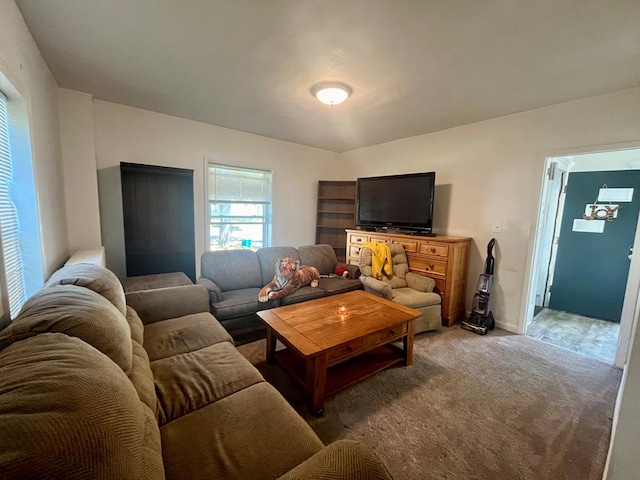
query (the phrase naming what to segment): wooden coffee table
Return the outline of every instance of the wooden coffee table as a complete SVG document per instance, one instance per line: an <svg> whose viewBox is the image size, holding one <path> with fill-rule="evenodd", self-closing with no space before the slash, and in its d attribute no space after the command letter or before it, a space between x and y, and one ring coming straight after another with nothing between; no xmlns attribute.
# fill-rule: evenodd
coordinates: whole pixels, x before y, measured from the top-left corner
<svg viewBox="0 0 640 480"><path fill-rule="evenodd" d="M411 365L414 331L413 320L420 315L419 311L362 291L356 291L257 312L266 325L266 353L267 363L278 362L305 390L309 398L312 411L322 417L324 400L331 395L401 361L406 366ZM341 316L338 311L341 302L346 306L348 313ZM390 344L400 339L404 340L402 349ZM275 350L279 340L285 348Z"/></svg>

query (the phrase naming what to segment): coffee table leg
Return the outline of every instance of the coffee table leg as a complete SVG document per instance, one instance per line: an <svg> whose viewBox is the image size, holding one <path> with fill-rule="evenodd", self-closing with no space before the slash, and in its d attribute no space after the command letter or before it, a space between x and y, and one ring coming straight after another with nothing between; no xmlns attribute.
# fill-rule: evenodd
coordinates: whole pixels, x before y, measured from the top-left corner
<svg viewBox="0 0 640 480"><path fill-rule="evenodd" d="M266 326L266 364L274 364L274 358L276 347L276 339L270 326Z"/></svg>
<svg viewBox="0 0 640 480"><path fill-rule="evenodd" d="M321 417L324 415L323 407L326 382L326 376L327 372L325 355L321 354L307 359L306 370L306 376L307 392L311 401L311 410L316 416Z"/></svg>
<svg viewBox="0 0 640 480"><path fill-rule="evenodd" d="M414 321L409 322L409 326L407 335L403 338L404 356L404 365L407 366L412 365L413 342L414 340Z"/></svg>

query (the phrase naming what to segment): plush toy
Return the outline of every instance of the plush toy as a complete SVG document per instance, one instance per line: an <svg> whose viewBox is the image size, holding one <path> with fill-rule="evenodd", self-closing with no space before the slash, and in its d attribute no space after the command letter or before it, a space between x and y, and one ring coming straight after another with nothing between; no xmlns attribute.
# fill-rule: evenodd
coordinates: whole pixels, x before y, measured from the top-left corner
<svg viewBox="0 0 640 480"><path fill-rule="evenodd" d="M345 278L349 278L351 277L350 273L344 266L340 265L339 265L335 268L334 272L336 275Z"/></svg>
<svg viewBox="0 0 640 480"><path fill-rule="evenodd" d="M279 259L276 263L276 273L272 281L262 288L259 294L259 302L266 302L270 300L283 297L295 291L303 286L310 284L313 287L317 287L320 276L318 270L314 267L300 265L300 262L289 258Z"/></svg>

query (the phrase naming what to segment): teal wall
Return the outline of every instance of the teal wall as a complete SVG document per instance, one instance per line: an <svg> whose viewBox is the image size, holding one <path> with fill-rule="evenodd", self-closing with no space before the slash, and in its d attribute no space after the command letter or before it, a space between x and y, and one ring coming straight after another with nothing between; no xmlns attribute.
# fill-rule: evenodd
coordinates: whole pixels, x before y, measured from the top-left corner
<svg viewBox="0 0 640 480"><path fill-rule="evenodd" d="M549 306L550 308L615 322L620 321L630 261L628 257L630 248L633 244L640 205L640 171L634 170L625 171L581 172L569 174L566 197ZM605 223L604 233L572 232L574 218L582 218L586 204L592 203L596 200L599 189L606 183L608 188L634 188L633 201L620 203L617 219Z"/></svg>

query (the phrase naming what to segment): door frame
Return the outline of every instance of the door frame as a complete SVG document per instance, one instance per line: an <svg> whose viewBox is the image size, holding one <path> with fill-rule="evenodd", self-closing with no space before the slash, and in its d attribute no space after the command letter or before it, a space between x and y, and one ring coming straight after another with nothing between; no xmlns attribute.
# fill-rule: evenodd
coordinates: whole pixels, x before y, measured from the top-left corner
<svg viewBox="0 0 640 480"><path fill-rule="evenodd" d="M542 172L542 181L539 200L534 222L535 228L528 247L530 263L526 272L518 334L525 334L528 325L533 318L536 290L536 278L540 256L541 240L541 225L540 218L543 213L544 204L547 193L547 169L551 159L591 153L603 153L623 150L640 149L640 140L616 144L584 147L554 152L550 152L544 156L544 168ZM634 325L640 312L637 305L640 293L640 256L633 255L631 260L624 299L614 365L620 368L624 368L629 347L631 340L630 336ZM633 246L633 252L640 252L640 215Z"/></svg>
<svg viewBox="0 0 640 480"><path fill-rule="evenodd" d="M534 262L534 285L535 293L532 300L534 304L529 306L529 311L533 312L537 301L536 296L540 295L542 287L541 303L543 307L548 304L548 285L553 276L555 252L557 247L554 241L555 233L559 231L560 224L559 220L562 216L564 205L564 189L566 185L568 174L575 162L567 157L547 157L546 162L541 206L538 221L537 245L539 246L536 252L537 256ZM561 181L557 193L552 183L557 178ZM544 272L544 283L541 279Z"/></svg>

